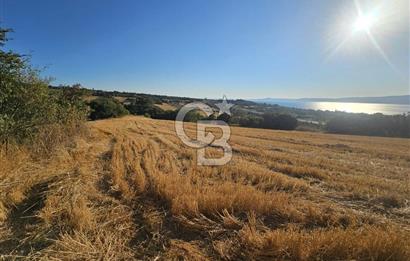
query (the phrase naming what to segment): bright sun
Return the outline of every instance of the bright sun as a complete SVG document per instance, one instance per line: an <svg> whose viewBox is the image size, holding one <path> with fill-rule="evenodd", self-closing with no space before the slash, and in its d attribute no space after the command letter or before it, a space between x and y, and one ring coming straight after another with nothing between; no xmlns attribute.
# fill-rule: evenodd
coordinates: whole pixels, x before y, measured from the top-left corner
<svg viewBox="0 0 410 261"><path fill-rule="evenodd" d="M341 8L341 16L335 25L330 28L329 33L329 40L331 40L332 46L326 50L327 54L326 61L330 59L341 50L350 51L360 53L364 53L364 48L372 47L373 51L377 51L381 57L394 71L398 72L396 67L390 60L381 43L386 43L391 40L387 36L393 33L397 34L402 31L408 32L408 0L347 0L348 4L345 8Z"/></svg>
<svg viewBox="0 0 410 261"><path fill-rule="evenodd" d="M371 15L360 15L355 22L353 26L355 32L356 31L367 31L371 28L375 21L375 17Z"/></svg>

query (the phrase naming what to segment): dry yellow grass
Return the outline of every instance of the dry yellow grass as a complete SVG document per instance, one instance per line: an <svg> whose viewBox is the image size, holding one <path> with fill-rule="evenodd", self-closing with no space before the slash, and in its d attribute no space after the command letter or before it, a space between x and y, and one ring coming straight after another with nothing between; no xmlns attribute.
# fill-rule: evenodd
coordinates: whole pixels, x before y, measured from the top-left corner
<svg viewBox="0 0 410 261"><path fill-rule="evenodd" d="M410 260L410 153L410 139L400 139L333 135L316 133L238 128L232 128L233 160L226 165L219 167L196 166L196 151L183 145L175 133L173 122L154 120L141 117L128 117L88 123L91 135L75 139L71 145L62 147L47 159L34 158L26 150L18 149L0 156L0 258L109 260L143 259L170 260L212 260L216 259L235 260ZM185 124L192 136L195 130L195 124ZM209 148L209 154L217 154L216 148Z"/></svg>
<svg viewBox="0 0 410 261"><path fill-rule="evenodd" d="M101 96L97 96L89 95L91 96L86 96L84 99L85 101L90 102L100 97ZM118 96L114 96L113 98L122 103L128 98L126 97Z"/></svg>
<svg viewBox="0 0 410 261"><path fill-rule="evenodd" d="M154 105L160 108L160 109L165 110L165 111L170 110L172 111L177 109L177 107L171 104L167 103L162 103L160 104L156 104Z"/></svg>

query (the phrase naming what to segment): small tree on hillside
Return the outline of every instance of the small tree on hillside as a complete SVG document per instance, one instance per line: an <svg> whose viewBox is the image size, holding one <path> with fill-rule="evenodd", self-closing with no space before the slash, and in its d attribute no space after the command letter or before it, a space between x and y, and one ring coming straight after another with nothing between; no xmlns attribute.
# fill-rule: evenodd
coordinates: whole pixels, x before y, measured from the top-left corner
<svg viewBox="0 0 410 261"><path fill-rule="evenodd" d="M126 104L126 108L131 114L138 115L142 115L147 114L145 113L151 114L152 110L154 107L154 103L152 99L145 97L136 97L131 104L127 105Z"/></svg>
<svg viewBox="0 0 410 261"><path fill-rule="evenodd" d="M129 114L129 113L125 107L119 102L113 98L101 97L90 102L90 106L91 110L90 118L91 120L95 120L109 118L114 118L123 116Z"/></svg>
<svg viewBox="0 0 410 261"><path fill-rule="evenodd" d="M217 120L220 120L225 122L228 123L231 117L230 115L226 113L222 113L221 115L217 116Z"/></svg>

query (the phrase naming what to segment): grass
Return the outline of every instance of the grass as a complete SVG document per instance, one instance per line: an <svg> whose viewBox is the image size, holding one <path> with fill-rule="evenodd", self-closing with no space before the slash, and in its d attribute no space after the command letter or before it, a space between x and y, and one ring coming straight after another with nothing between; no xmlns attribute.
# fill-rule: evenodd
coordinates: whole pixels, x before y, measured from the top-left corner
<svg viewBox="0 0 410 261"><path fill-rule="evenodd" d="M172 121L158 121L140 117L125 118L92 122L88 123L89 133L66 142L45 156L33 155L32 150L16 147L0 155L0 259L113 260L143 259L148 260L348 260L410 260L410 214L409 210L410 140L402 139L350 136L291 131L276 131L233 127L231 141L235 155L230 163L221 167L196 166L196 151L183 145L176 135ZM189 134L194 135L195 124L186 124ZM211 147L207 153L214 156L219 152Z"/></svg>
<svg viewBox="0 0 410 261"><path fill-rule="evenodd" d="M159 104L154 105L158 107L161 109L166 111L169 110L176 110L177 108L177 107L171 104L167 103L163 103Z"/></svg>

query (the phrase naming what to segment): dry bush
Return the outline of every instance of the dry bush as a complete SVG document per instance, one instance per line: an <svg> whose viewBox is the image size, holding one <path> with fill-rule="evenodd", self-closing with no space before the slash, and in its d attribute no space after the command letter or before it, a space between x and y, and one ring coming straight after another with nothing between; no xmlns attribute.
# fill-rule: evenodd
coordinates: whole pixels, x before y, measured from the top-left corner
<svg viewBox="0 0 410 261"><path fill-rule="evenodd" d="M49 158L57 150L62 147L71 147L75 146L75 140L79 137L88 137L89 133L88 129L83 122L74 122L61 125L63 124L50 124L39 129L35 136L31 137L30 142L26 145L29 149L31 151L31 155L38 159L45 158Z"/></svg>

